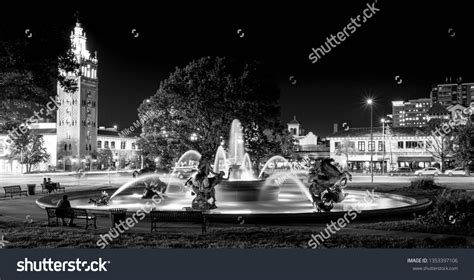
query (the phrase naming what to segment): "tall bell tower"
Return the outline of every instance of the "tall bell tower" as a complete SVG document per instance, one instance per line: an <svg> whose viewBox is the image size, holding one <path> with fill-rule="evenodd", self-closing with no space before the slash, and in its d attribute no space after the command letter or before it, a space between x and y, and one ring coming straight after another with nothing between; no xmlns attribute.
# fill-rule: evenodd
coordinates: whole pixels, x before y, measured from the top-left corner
<svg viewBox="0 0 474 280"><path fill-rule="evenodd" d="M67 92L58 84L57 91L59 107L57 111L57 145L58 165L63 166L65 170L71 170L79 168L91 167L92 157L96 150L97 136L98 102L98 64L97 55L91 55L86 45L87 41L86 34L83 29L81 24L78 20L70 36L71 42L71 49L79 66L78 72L72 73L64 73L68 78L76 80L77 88L74 92Z"/></svg>

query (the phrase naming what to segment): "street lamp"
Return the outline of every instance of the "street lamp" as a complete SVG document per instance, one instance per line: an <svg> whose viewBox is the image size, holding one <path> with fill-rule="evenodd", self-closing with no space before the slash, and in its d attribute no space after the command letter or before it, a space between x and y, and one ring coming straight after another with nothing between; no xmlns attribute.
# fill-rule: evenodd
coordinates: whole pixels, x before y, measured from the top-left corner
<svg viewBox="0 0 474 280"><path fill-rule="evenodd" d="M384 129L386 121L385 118L383 118L381 119L382 125L383 130L382 128L383 142L383 149L382 166L382 175L384 174L385 164L385 127Z"/></svg>
<svg viewBox="0 0 474 280"><path fill-rule="evenodd" d="M372 103L373 105L373 100L371 99L367 99L367 103L370 107L370 138L369 147L371 156L370 163L371 181L372 184L373 182L373 152L374 148L373 143L373 108Z"/></svg>

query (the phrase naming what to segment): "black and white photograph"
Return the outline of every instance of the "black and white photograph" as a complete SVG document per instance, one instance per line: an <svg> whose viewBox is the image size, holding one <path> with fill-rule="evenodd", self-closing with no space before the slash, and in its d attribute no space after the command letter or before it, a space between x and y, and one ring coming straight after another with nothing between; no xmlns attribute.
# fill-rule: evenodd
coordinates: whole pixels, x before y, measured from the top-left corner
<svg viewBox="0 0 474 280"><path fill-rule="evenodd" d="M4 3L0 18L0 253L44 249L52 253L66 248L94 253L128 250L187 249L189 253L229 249L229 254L276 249L298 249L294 252L343 253L355 249L383 249L383 253L401 249L446 249L450 258L440 260L420 253L402 261L414 280L429 276L425 270L438 270L431 279L465 279L454 273L473 261L474 233L474 67L472 5L469 1L409 2L374 0L367 1L283 2L238 2L102 3L74 1L63 3ZM21 272L35 270L35 265L26 260L8 268L21 278ZM471 253L461 262L449 250L459 249Z"/></svg>

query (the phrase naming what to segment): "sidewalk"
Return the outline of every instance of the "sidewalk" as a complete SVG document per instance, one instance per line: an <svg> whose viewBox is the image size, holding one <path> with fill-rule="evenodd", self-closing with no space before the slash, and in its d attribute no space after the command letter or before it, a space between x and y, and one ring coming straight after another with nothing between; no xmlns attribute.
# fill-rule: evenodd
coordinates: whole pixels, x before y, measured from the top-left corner
<svg viewBox="0 0 474 280"><path fill-rule="evenodd" d="M69 176L73 175L76 176L80 173L76 172L47 172L43 173L0 173L0 177L19 177L38 176ZM108 174L109 172L110 171L104 170L106 171L88 171L82 172L83 176L90 175L99 175ZM115 170L110 172L110 174L129 174L134 173L132 172L136 170Z"/></svg>

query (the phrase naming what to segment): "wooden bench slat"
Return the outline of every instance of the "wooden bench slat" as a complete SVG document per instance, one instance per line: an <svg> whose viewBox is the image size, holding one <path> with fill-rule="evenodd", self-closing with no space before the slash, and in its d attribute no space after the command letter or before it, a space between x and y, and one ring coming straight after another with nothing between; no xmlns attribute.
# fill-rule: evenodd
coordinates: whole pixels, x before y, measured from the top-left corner
<svg viewBox="0 0 474 280"><path fill-rule="evenodd" d="M65 192L65 187L60 185L60 183L55 183L56 185L56 187L51 191L56 192L57 192L61 190L64 192ZM43 193L48 190L44 184L42 183L41 182L42 192Z"/></svg>
<svg viewBox="0 0 474 280"><path fill-rule="evenodd" d="M202 233L206 232L207 222L205 217L201 211L150 211L151 223L151 231L156 230L157 228L157 223L162 222L189 222L200 223L202 226Z"/></svg>
<svg viewBox="0 0 474 280"><path fill-rule="evenodd" d="M22 190L21 187L22 186L16 185L12 186L7 186L3 187L5 193L4 197L8 196L9 194L12 199L14 194L19 194L21 198L22 193L23 195L24 193L26 197L28 194L26 190Z"/></svg>
<svg viewBox="0 0 474 280"><path fill-rule="evenodd" d="M85 228L87 229L89 225L89 221L92 221L95 228L97 228L96 223L96 216L88 214L86 209L74 208L70 208L72 212L72 215L74 219L82 219L86 220L86 224ZM48 226L50 223L50 219L56 218L56 222L58 225L58 218L62 218L56 214L57 207L45 207L48 217ZM70 215L64 215L63 218L71 218Z"/></svg>

